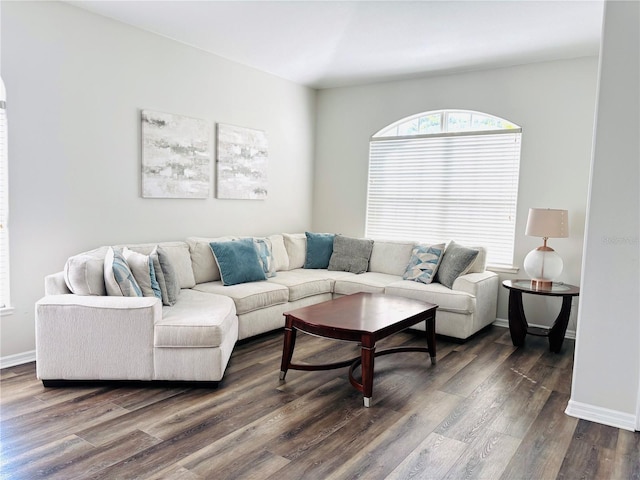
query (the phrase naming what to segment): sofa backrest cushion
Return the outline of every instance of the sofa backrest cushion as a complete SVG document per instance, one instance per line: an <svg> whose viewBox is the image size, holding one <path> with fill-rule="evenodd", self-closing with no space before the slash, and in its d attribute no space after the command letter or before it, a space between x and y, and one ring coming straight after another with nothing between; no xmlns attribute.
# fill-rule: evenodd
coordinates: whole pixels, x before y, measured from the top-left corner
<svg viewBox="0 0 640 480"><path fill-rule="evenodd" d="M284 244L289 258L289 270L300 268L303 268L306 257L306 236L304 233L294 234L283 233Z"/></svg>
<svg viewBox="0 0 640 480"><path fill-rule="evenodd" d="M92 295L103 296L107 295L104 278L104 261L108 247L104 246L96 249L78 254L69 258L66 263L64 269L64 276L65 282L70 291L77 295Z"/></svg>
<svg viewBox="0 0 640 480"><path fill-rule="evenodd" d="M486 256L487 252L485 247L471 246L471 248L479 252L475 260L470 267L465 273L483 273L486 269Z"/></svg>
<svg viewBox="0 0 640 480"><path fill-rule="evenodd" d="M405 241L407 242L399 241L375 240L369 264L369 271L374 272L402 276L405 272L411 257L412 251L416 244L415 242Z"/></svg>

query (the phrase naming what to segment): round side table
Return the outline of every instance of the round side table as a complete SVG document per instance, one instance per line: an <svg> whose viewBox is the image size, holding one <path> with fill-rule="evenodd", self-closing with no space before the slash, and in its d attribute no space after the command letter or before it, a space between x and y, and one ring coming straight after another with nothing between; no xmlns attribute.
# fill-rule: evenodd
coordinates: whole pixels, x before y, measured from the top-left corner
<svg viewBox="0 0 640 480"><path fill-rule="evenodd" d="M572 297L578 296L580 291L579 287L567 284L553 283L552 288L532 288L531 281L525 279L503 280L502 285L509 290L509 300L508 315L510 334L514 346L523 346L527 334L549 338L550 352L560 353L570 316ZM562 297L562 308L551 328L529 327L524 312L522 298L522 293L537 295Z"/></svg>

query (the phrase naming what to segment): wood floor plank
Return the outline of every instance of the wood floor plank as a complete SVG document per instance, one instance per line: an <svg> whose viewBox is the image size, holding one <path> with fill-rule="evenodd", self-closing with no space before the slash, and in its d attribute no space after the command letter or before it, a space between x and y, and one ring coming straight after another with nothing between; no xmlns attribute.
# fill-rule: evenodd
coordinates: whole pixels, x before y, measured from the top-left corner
<svg viewBox="0 0 640 480"><path fill-rule="evenodd" d="M470 443L486 429L502 411L502 406L523 379L513 371L507 370L490 377L481 384L467 397L457 407L440 425L435 432L445 436L465 442Z"/></svg>
<svg viewBox="0 0 640 480"><path fill-rule="evenodd" d="M476 353L477 357L449 380L442 388L446 392L463 396L468 396L498 368L499 364L513 353L514 347L494 343L486 347L482 352ZM470 354L475 353L467 350L465 353Z"/></svg>
<svg viewBox="0 0 640 480"><path fill-rule="evenodd" d="M556 477L561 467L574 433L578 420L565 414L564 410L569 399L568 395L556 392L552 392L537 418L529 429L505 470L500 478L504 480L513 479L527 479L536 480Z"/></svg>
<svg viewBox="0 0 640 480"><path fill-rule="evenodd" d="M551 394L551 390L545 388L526 377L510 392L506 401L502 404L500 412L489 425L490 429L518 438L522 439L538 416Z"/></svg>
<svg viewBox="0 0 640 480"><path fill-rule="evenodd" d="M497 479L503 473L520 443L520 439L487 428L482 430L479 434L463 453L443 478L447 480L480 479Z"/></svg>
<svg viewBox="0 0 640 480"><path fill-rule="evenodd" d="M585 442L580 441L576 441L571 443L566 453L567 455L563 462L556 478L559 480L572 480L577 478L592 479L612 479L615 455L615 451Z"/></svg>
<svg viewBox="0 0 640 480"><path fill-rule="evenodd" d="M36 413L30 413L4 421L0 426L0 433L4 454L16 455L25 451L64 437L73 429L75 425L80 424L90 427L100 424L105 421L124 416L129 412L116 405L108 403L93 404L92 398L83 398L83 401L70 401L57 405L47 407Z"/></svg>
<svg viewBox="0 0 640 480"><path fill-rule="evenodd" d="M640 480L640 432L632 432L624 430L619 430L618 435L618 441L616 447L616 453L614 461L613 478L633 480Z"/></svg>
<svg viewBox="0 0 640 480"><path fill-rule="evenodd" d="M411 413L405 415L382 435L374 438L361 450L360 454L350 459L333 472L332 476L336 478L384 478L392 472L401 461L411 455L415 455L414 451L431 433L461 401L460 397L436 390L430 390L420 396L422 401ZM385 408L379 403L377 408ZM441 473L446 473L447 468Z"/></svg>
<svg viewBox="0 0 640 480"><path fill-rule="evenodd" d="M237 460L246 457L268 446L279 443L280 438L286 439L295 438L297 434L308 429L309 424L314 425L309 412L324 414L331 408L336 410L346 402L344 398L345 382L339 379L333 381L321 386L305 395L275 410L269 412L265 415L215 440L183 459L180 464L189 470L204 476L214 471L221 475L234 472L233 465ZM306 422L307 427L301 426ZM310 430L315 431L312 426Z"/></svg>
<svg viewBox="0 0 640 480"><path fill-rule="evenodd" d="M268 478L275 480L299 478L319 479L330 478L334 471L354 456L359 454L368 443L370 438L383 434L402 418L402 414L382 409L374 408L362 408L360 415L354 416L352 421L314 445L314 449L309 449L305 455L296 457L290 463Z"/></svg>
<svg viewBox="0 0 640 480"><path fill-rule="evenodd" d="M418 479L422 480L431 479L442 479L452 467L456 465L464 453L469 448L469 444L445 437L436 433L432 433L391 472L385 479L392 480Z"/></svg>

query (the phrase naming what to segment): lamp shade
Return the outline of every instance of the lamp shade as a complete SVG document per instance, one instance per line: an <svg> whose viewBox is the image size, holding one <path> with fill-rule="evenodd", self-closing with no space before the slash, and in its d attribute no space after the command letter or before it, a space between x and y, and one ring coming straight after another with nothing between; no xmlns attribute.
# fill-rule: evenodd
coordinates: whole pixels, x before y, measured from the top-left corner
<svg viewBox="0 0 640 480"><path fill-rule="evenodd" d="M559 209L550 209L530 208L528 218L525 234L528 236L532 236L548 238L564 238L568 237L568 211Z"/></svg>

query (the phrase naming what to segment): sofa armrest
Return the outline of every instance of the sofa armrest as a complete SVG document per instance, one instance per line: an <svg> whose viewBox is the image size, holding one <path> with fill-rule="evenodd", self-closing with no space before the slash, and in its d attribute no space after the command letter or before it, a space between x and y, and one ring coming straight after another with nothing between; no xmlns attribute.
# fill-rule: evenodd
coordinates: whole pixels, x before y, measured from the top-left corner
<svg viewBox="0 0 640 480"><path fill-rule="evenodd" d="M45 278L44 284L45 288L45 295L57 295L68 294L72 293L69 289L66 283L64 276L64 272L61 271L54 274L48 275Z"/></svg>
<svg viewBox="0 0 640 480"><path fill-rule="evenodd" d="M489 286L494 287L497 295L498 283L499 276L495 272L486 271L479 273L469 273L458 277L454 282L452 286L452 290L457 290L465 292L475 296L477 296L479 289L487 288Z"/></svg>
<svg viewBox="0 0 640 480"><path fill-rule="evenodd" d="M138 380L153 379L153 349L154 323L162 318L162 302L154 297L133 298L129 297L67 295L48 295L36 303L36 366L38 378L56 380Z"/></svg>
<svg viewBox="0 0 640 480"><path fill-rule="evenodd" d="M460 276L453 283L453 290L459 290L474 295L476 299L476 307L474 323L474 332L485 326L495 322L497 314L497 307L499 284L499 276L494 272L486 271L481 273L472 273Z"/></svg>

